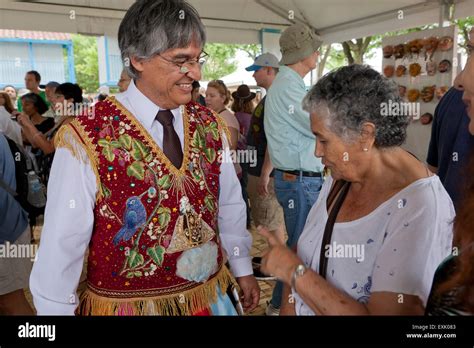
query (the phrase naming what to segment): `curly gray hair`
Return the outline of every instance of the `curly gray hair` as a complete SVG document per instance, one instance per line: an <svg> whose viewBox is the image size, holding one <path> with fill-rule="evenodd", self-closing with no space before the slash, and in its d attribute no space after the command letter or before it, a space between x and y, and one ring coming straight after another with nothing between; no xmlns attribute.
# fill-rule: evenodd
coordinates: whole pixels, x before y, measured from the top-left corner
<svg viewBox="0 0 474 348"><path fill-rule="evenodd" d="M129 76L136 79L139 78L139 74L133 66L131 62L132 57L144 60L150 59L159 54L169 49L188 47L193 40L202 47L205 45L206 39L205 29L203 24L196 9L184 0L137 0L128 10L120 25L118 33L118 41L121 52L122 60Z"/></svg>
<svg viewBox="0 0 474 348"><path fill-rule="evenodd" d="M379 148L387 148L402 145L406 138L408 125L410 121L410 116L406 114L391 116L384 116L381 111L382 105L401 103L397 85L368 66L355 64L337 69L323 76L318 82L308 93L303 101L303 108L309 112L316 112L326 118L328 128L347 142L353 142L361 131L363 124L367 122L373 123L376 127L375 136L375 145Z"/></svg>

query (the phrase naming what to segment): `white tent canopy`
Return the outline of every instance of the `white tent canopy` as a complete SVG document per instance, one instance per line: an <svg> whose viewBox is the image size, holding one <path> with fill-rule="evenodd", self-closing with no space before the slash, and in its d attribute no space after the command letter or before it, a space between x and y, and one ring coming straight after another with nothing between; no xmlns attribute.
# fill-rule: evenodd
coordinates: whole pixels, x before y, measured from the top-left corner
<svg viewBox="0 0 474 348"><path fill-rule="evenodd" d="M239 43L261 43L263 30L281 30L295 21L302 21L310 25L321 35L325 42L338 42L349 39L438 22L443 4L453 2L455 6L454 18L460 18L474 15L474 0L190 0L200 13L207 28L210 42ZM0 0L0 28L77 33L96 35L116 36L120 21L128 7L132 4L134 0L54 0L24 1Z"/></svg>

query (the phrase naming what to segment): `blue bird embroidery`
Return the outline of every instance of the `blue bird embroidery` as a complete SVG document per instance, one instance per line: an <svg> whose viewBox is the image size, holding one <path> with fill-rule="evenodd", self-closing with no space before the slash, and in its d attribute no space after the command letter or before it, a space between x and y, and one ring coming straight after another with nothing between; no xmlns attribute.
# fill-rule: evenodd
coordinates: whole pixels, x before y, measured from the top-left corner
<svg viewBox="0 0 474 348"><path fill-rule="evenodd" d="M117 234L113 237L113 243L116 247L121 241L129 241L139 228L145 224L147 217L146 210L139 197L134 196L127 199L126 206L123 219L124 223L122 227Z"/></svg>

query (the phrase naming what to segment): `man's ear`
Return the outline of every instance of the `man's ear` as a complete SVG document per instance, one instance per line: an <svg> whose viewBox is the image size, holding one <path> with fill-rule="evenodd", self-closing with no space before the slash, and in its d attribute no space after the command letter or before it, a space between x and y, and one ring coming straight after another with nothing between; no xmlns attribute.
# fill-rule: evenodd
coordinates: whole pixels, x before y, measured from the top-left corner
<svg viewBox="0 0 474 348"><path fill-rule="evenodd" d="M370 122L364 122L361 128L360 135L360 141L362 148L365 148L370 150L374 145L375 141L375 137L376 127L374 123Z"/></svg>
<svg viewBox="0 0 474 348"><path fill-rule="evenodd" d="M144 71L144 65L145 61L141 59L136 58L138 57L133 56L130 60L130 64L132 65L134 69L141 73L142 72Z"/></svg>

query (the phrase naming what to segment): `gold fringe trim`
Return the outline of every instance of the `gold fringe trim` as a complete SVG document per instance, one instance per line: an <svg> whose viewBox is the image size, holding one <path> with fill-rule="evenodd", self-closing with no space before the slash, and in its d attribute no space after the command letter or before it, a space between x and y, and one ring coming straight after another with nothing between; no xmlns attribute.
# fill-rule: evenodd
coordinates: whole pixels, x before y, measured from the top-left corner
<svg viewBox="0 0 474 348"><path fill-rule="evenodd" d="M98 160L95 151L95 146L91 143L89 138L85 131L83 131L81 125L75 120L60 127L54 139L55 148L64 148L70 151L73 157L83 163L90 165L96 177L97 192L96 193L96 202L103 198L103 193L100 178L98 171ZM77 132L81 133L80 137Z"/></svg>
<svg viewBox="0 0 474 348"><path fill-rule="evenodd" d="M217 113L213 111L212 112L216 119L218 126L218 128L222 138L222 135L225 134L226 138L227 145L230 150L231 136L230 131L224 119ZM223 138L222 140L222 146L225 147L225 142Z"/></svg>
<svg viewBox="0 0 474 348"><path fill-rule="evenodd" d="M234 279L226 266L223 266L216 276L207 282L194 288L176 294L159 296L146 298L128 298L124 299L99 296L87 287L81 296L79 306L76 311L77 315L107 316L128 315L136 316L149 315L171 316L184 315L190 315L208 308L217 301L217 287L219 286L222 294L225 294L227 289L230 284L234 283Z"/></svg>

